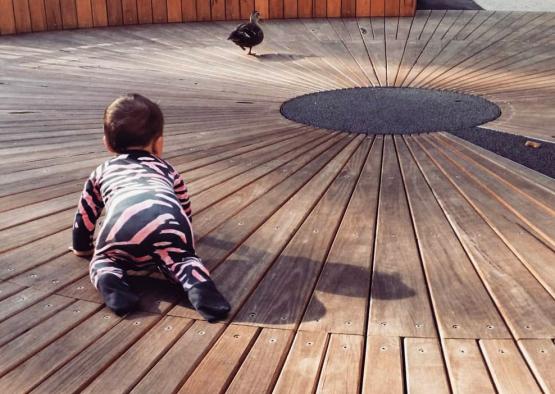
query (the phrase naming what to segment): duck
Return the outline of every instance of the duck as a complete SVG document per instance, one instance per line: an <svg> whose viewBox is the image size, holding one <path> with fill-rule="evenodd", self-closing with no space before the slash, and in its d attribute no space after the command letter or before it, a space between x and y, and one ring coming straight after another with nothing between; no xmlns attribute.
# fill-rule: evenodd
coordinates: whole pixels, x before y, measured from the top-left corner
<svg viewBox="0 0 555 394"><path fill-rule="evenodd" d="M249 23L240 24L229 36L227 40L230 40L243 49L249 48L248 55L256 56L256 54L252 52L252 47L260 44L264 38L264 34L259 24L260 18L260 13L255 10L251 14Z"/></svg>

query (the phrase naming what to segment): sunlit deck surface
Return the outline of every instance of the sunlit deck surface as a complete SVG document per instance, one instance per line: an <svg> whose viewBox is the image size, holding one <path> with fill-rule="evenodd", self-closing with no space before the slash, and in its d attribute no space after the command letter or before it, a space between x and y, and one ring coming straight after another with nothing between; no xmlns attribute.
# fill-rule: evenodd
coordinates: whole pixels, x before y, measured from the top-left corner
<svg viewBox="0 0 555 394"><path fill-rule="evenodd" d="M458 11L419 11L414 19L383 18L351 20L274 21L265 23L266 42L255 51L263 56L249 57L225 39L235 23L185 24L57 32L1 38L0 43L0 373L0 392L86 392L183 393L341 392L506 393L555 392L555 181L446 133L372 137L317 129L290 122L278 114L282 101L308 92L360 86L407 86L454 90L483 96L502 106L503 116L485 127L555 141L555 14ZM87 262L68 253L72 221L82 184L94 167L108 157L100 142L102 110L116 96L133 90L160 101L166 116L166 158L181 171L191 188L198 252L234 308L228 321L210 325L185 304L174 287L157 275L135 276L132 283L143 293L142 311L120 319L105 308L89 282Z"/></svg>

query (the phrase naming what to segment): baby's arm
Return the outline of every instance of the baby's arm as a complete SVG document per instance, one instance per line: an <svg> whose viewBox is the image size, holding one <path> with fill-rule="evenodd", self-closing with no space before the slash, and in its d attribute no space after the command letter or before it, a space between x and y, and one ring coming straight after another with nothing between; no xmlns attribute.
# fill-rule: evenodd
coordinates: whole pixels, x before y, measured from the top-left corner
<svg viewBox="0 0 555 394"><path fill-rule="evenodd" d="M187 187L181 175L174 168L174 191L182 206L184 211L188 217L191 222L192 220L192 210Z"/></svg>
<svg viewBox="0 0 555 394"><path fill-rule="evenodd" d="M94 252L93 237L96 222L104 206L101 195L99 186L96 177L96 171L91 174L85 185L79 203L73 226L73 245L71 249L77 256L85 256L90 255Z"/></svg>

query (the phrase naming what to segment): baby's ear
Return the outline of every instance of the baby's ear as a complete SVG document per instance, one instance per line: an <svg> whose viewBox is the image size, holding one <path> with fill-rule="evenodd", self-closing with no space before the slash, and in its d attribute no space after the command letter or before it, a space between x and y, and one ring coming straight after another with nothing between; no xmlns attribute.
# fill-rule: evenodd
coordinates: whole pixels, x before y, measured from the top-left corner
<svg viewBox="0 0 555 394"><path fill-rule="evenodd" d="M157 156L161 157L163 153L164 144L164 140L163 135L159 135L154 141L153 146L153 153Z"/></svg>
<svg viewBox="0 0 555 394"><path fill-rule="evenodd" d="M103 143L107 150L112 153L116 153L115 152L108 142L108 141L105 135L103 137Z"/></svg>

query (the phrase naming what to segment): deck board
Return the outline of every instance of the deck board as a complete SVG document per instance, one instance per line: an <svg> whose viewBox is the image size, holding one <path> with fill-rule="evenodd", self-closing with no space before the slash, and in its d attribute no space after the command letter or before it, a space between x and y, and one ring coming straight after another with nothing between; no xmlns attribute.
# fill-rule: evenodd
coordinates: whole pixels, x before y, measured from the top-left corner
<svg viewBox="0 0 555 394"><path fill-rule="evenodd" d="M555 28L554 14L468 11L418 11L414 18L366 17L384 10L365 8L365 2L343 3L344 11L358 14L356 19L273 20L265 23L266 40L251 58L225 41L234 22L150 26L166 13L172 21L244 13L245 1L230 3L187 2L133 1L77 2L76 15L62 14L31 0L31 22L9 15L0 16L0 29L44 30L62 24L120 24L142 21L146 25L1 37L0 49L0 257L0 392L105 391L106 383L116 392L283 392L455 392L554 391L552 368L555 331L555 226L555 180L444 132L405 136L359 136L296 124L278 115L281 103L294 96L322 90L363 86L417 86L460 91L483 96L501 105L503 116L485 127L555 142L555 45L549 35ZM160 102L166 118L166 158L181 172L190 187L198 252L234 308L229 320L211 325L190 308L178 290L158 274L140 273L130 278L142 299L139 312L122 318L108 311L88 279L88 262L68 253L75 206L85 177L109 156L101 147L102 112L109 101L126 91L138 91ZM283 3L271 1L264 12L279 13ZM304 13L309 4L299 3L299 9L284 8L290 14Z"/></svg>

